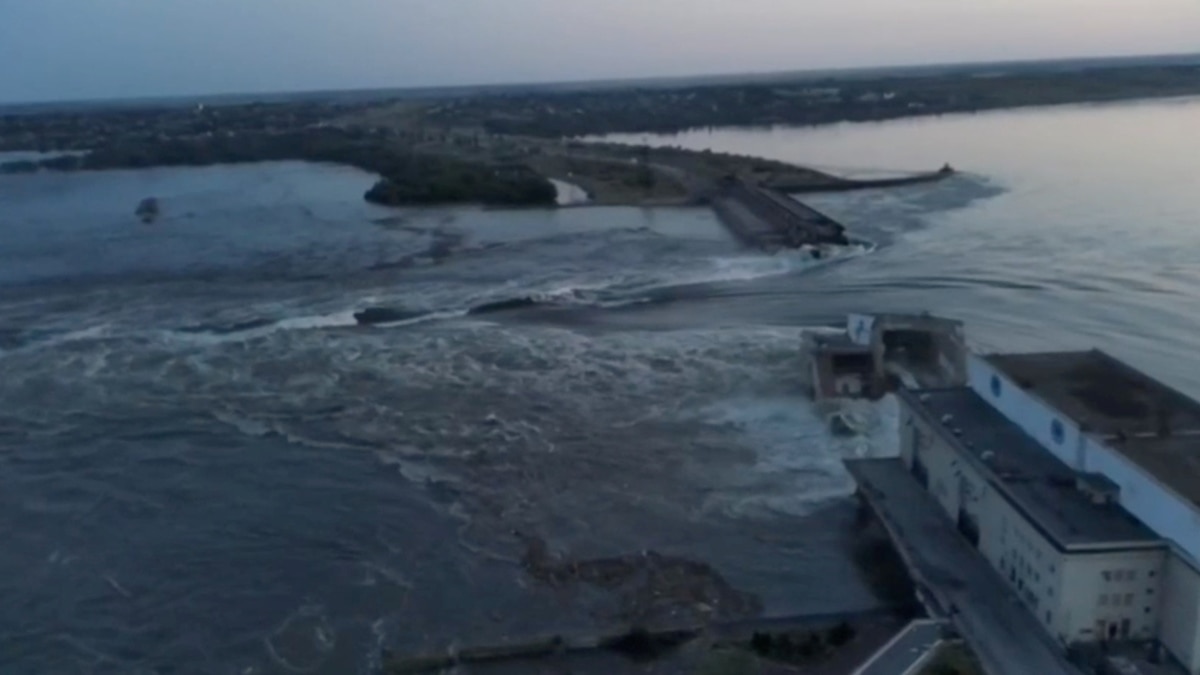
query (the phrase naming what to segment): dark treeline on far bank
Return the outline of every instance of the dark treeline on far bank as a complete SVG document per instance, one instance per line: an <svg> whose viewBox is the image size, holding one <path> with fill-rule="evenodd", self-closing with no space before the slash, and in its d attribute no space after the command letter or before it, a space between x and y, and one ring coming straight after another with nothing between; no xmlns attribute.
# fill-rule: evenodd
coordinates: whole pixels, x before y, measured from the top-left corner
<svg viewBox="0 0 1200 675"><path fill-rule="evenodd" d="M399 148L367 132L329 128L311 128L284 132L255 132L170 138L134 137L114 140L84 153L0 164L0 173L28 173L40 171L76 171L196 166L294 160L348 165L381 175L381 180L364 195L368 201L389 205L424 205L472 202L490 205L553 205L557 191L549 181L526 168L469 162L443 155L424 154Z"/></svg>
<svg viewBox="0 0 1200 675"><path fill-rule="evenodd" d="M427 120L441 125L481 127L492 133L553 137L569 137L618 133L672 133L697 128L731 126L814 125L1045 105L1095 102L1200 94L1200 65L1121 66L1029 72L977 71L918 76L804 78L703 86L517 93L446 100L428 110Z"/></svg>

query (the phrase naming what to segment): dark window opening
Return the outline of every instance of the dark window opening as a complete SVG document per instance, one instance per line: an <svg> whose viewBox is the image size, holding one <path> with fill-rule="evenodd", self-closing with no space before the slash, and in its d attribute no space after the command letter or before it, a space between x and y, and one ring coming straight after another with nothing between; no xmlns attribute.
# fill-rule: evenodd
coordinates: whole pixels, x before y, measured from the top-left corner
<svg viewBox="0 0 1200 675"><path fill-rule="evenodd" d="M852 353L848 354L836 354L832 356L832 363L835 373L871 373L873 370L873 363L872 356L868 353Z"/></svg>
<svg viewBox="0 0 1200 675"><path fill-rule="evenodd" d="M934 336L930 333L925 331L914 331L897 330L884 332L883 337L886 359L896 362L927 366L936 366L938 351Z"/></svg>

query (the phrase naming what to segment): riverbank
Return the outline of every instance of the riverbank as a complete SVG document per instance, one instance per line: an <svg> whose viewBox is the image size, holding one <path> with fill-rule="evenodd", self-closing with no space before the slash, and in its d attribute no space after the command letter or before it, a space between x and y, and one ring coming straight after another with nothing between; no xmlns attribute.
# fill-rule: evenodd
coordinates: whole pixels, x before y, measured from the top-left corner
<svg viewBox="0 0 1200 675"><path fill-rule="evenodd" d="M1063 67L1052 64L990 65L930 68L921 71L889 74L875 72L828 74L765 75L709 84L591 90L517 92L506 96L482 95L443 101L427 110L426 120L439 126L480 128L488 133L556 138L629 133L676 133L694 129L740 126L810 126L1039 106L1120 101L1200 95L1200 57L1155 63L1137 62Z"/></svg>
<svg viewBox="0 0 1200 675"><path fill-rule="evenodd" d="M526 667L530 670L557 666L569 671L574 661L603 659L606 653L615 658L608 668L613 671L622 662L657 663L671 672L707 672L718 664L739 663L738 672L792 672L801 667L810 672L848 674L904 627L907 619L887 609L841 614L749 619L742 621L652 629L639 628L575 635L553 635L486 645L467 646L414 655L385 654L383 671L388 675L411 675L441 672L451 668Z"/></svg>
<svg viewBox="0 0 1200 675"><path fill-rule="evenodd" d="M0 175L53 171L66 172L230 164L294 160L347 165L380 175L380 180L363 195L368 202L390 206L420 206L467 203L506 207L595 206L675 206L709 204L719 193L722 184L731 180L771 186L794 192L840 191L929 181L943 176L931 173L890 181L854 181L798 166L757 157L670 148L649 148L612 143L554 142L528 137L488 136L453 131L415 134L385 127L372 129L324 127L285 131L262 131L170 137L140 135L108 141L87 151L19 159L0 164ZM576 185L583 191L561 203L559 185Z"/></svg>
<svg viewBox="0 0 1200 675"><path fill-rule="evenodd" d="M549 178L581 186L594 205L661 206L709 203L721 180L732 178L788 192L828 192L899 186L937 180L945 176L932 172L891 180L855 181L764 158L670 148L651 148L564 140L618 133L674 133L690 129L738 126L817 126L849 121L869 121L1021 107L1200 95L1200 62L1180 59L1094 63L1067 68L1052 64L941 67L909 71L763 76L642 86L452 90L413 98L390 92L350 102L330 99L185 106L125 106L0 114L0 150L41 151L89 151L87 155L1 164L0 172L61 171L204 165L287 159L346 164L379 174L382 180L364 196L371 202L396 206L471 203L498 206L554 206L558 195Z"/></svg>
<svg viewBox="0 0 1200 675"><path fill-rule="evenodd" d="M333 128L321 128L282 132L249 132L168 138L138 137L116 140L83 153L0 163L0 173L16 174L43 171L75 172L158 167L201 166L294 160L347 165L380 175L379 181L363 195L367 202L390 206L431 205L471 202L497 206L554 206L558 191L549 181L522 165L492 166L463 160L443 154L417 152L391 142L381 135Z"/></svg>

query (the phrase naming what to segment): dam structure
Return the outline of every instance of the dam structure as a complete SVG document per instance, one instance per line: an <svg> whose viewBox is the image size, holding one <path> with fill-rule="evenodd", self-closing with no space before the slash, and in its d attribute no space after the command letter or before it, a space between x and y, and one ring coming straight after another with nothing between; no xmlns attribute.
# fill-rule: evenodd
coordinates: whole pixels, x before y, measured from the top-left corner
<svg viewBox="0 0 1200 675"><path fill-rule="evenodd" d="M712 200L714 210L733 236L744 246L773 252L782 249L796 249L807 246L836 245L848 245L850 241L846 234L846 229L841 223L777 190L740 181L728 181Z"/></svg>

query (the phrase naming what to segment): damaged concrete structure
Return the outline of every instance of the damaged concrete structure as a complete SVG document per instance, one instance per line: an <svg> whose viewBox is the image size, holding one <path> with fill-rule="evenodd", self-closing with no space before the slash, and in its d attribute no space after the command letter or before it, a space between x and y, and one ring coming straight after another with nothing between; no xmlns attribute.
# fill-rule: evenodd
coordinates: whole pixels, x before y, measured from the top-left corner
<svg viewBox="0 0 1200 675"><path fill-rule="evenodd" d="M967 382L967 350L962 323L928 314L856 314L849 316L845 333L827 334L815 333L806 335L803 350L806 360L805 371L811 395L817 400L833 398L878 398L902 385L913 387L960 386Z"/></svg>

